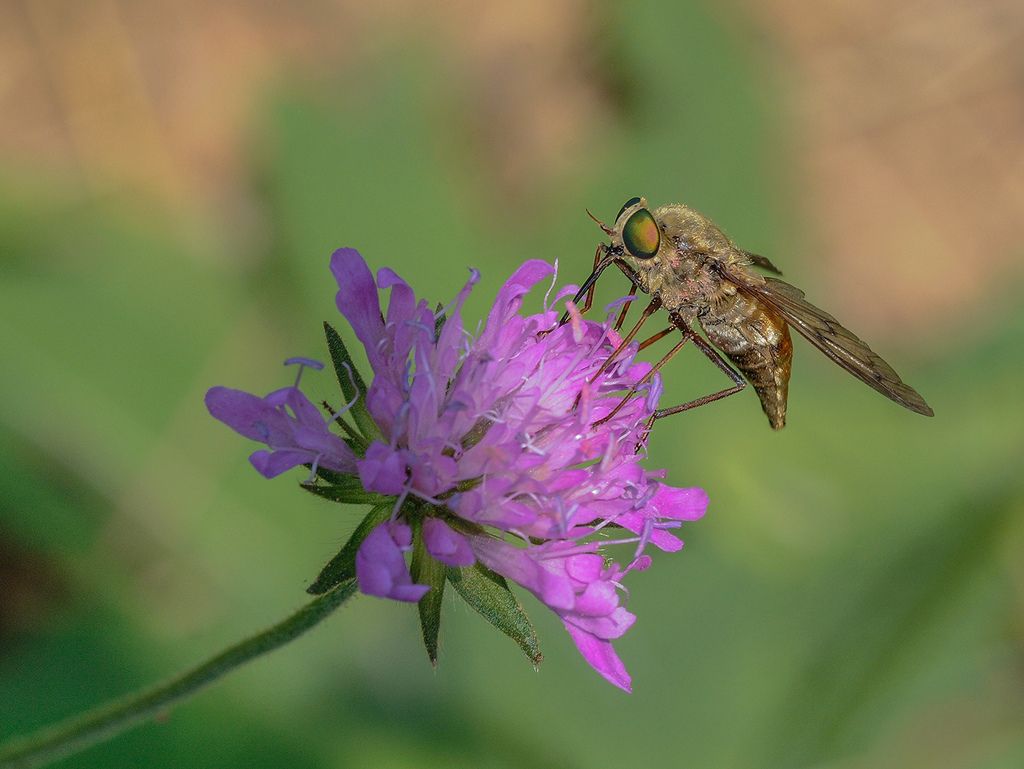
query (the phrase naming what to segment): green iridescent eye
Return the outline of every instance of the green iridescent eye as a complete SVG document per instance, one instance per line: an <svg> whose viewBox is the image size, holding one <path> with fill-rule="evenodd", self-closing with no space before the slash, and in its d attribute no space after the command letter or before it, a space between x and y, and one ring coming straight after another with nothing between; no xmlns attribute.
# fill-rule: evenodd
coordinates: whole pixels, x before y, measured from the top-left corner
<svg viewBox="0 0 1024 769"><path fill-rule="evenodd" d="M637 197L633 197L626 202L622 207L616 216L616 222L621 217L625 210L641 202L641 198Z"/></svg>
<svg viewBox="0 0 1024 769"><path fill-rule="evenodd" d="M647 259L653 257L658 252L660 244L660 231L654 218L650 211L646 209L640 209L630 216L622 228L622 236L623 244L628 253L637 259Z"/></svg>

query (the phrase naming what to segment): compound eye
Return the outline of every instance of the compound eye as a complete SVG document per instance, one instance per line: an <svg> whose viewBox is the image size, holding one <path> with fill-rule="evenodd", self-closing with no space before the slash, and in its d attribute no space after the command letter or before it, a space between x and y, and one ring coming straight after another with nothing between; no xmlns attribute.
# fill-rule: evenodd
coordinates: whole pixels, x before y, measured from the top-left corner
<svg viewBox="0 0 1024 769"><path fill-rule="evenodd" d="M620 210L616 216L615 221L617 221L627 209L641 202L641 198L637 197L633 197L626 202L620 209Z"/></svg>
<svg viewBox="0 0 1024 769"><path fill-rule="evenodd" d="M654 218L650 211L646 209L640 209L630 216L622 228L622 236L623 244L629 254L638 259L646 259L651 258L657 254L660 244L660 231Z"/></svg>

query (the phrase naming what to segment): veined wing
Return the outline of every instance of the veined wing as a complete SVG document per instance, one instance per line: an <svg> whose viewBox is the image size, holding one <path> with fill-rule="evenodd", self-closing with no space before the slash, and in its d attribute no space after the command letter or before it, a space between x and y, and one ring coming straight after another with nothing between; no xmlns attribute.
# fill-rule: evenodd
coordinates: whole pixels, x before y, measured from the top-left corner
<svg viewBox="0 0 1024 769"><path fill-rule="evenodd" d="M902 381L898 373L859 338L828 313L806 301L803 291L783 281L769 277L764 278L762 283L731 270L725 277L737 285L741 292L775 309L786 321L812 344L844 369L877 391L899 404L917 413L933 417L933 411L918 392Z"/></svg>

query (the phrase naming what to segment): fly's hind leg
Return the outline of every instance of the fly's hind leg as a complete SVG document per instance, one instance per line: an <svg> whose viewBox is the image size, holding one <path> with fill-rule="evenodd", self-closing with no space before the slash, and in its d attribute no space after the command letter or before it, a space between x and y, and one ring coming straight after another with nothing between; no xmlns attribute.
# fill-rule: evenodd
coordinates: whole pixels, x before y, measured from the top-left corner
<svg viewBox="0 0 1024 769"><path fill-rule="evenodd" d="M747 386L746 380L737 372L705 341L693 331L691 338L699 349L721 370L733 381L733 386L701 397L680 405L655 411L650 422L669 416L716 401L741 391Z"/></svg>
<svg viewBox="0 0 1024 769"><path fill-rule="evenodd" d="M696 347L734 383L731 387L701 397L677 406L656 410L648 420L645 430L645 437L657 420L713 402L739 392L746 387L747 382L715 349L690 327L687 321L675 313L671 313L670 318L675 325L683 334L685 338L692 340Z"/></svg>

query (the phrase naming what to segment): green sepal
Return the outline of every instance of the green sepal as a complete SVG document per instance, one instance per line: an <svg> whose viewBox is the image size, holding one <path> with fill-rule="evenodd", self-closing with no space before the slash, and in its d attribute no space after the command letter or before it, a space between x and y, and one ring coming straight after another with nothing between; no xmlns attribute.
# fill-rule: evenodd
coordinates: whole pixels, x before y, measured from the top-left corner
<svg viewBox="0 0 1024 769"><path fill-rule="evenodd" d="M359 478L354 476L331 472L328 476L318 470L318 476L328 482L313 484L300 483L302 488L318 496L335 502L353 504L394 505L395 497L365 491Z"/></svg>
<svg viewBox="0 0 1024 769"><path fill-rule="evenodd" d="M328 469L318 465L316 472L316 476L329 484L337 484L344 483L346 478L352 478L351 474L343 473ZM304 466L311 469L311 463L306 463ZM304 481L301 485L307 485Z"/></svg>
<svg viewBox="0 0 1024 769"><path fill-rule="evenodd" d="M366 405L366 397L367 388L340 335L326 320L324 326L328 347L336 374L346 402L356 401L349 412L352 416L358 428L369 441L381 437L381 431L370 414Z"/></svg>
<svg viewBox="0 0 1024 769"><path fill-rule="evenodd" d="M431 588L418 602L418 608L425 647L431 664L436 667L443 595L447 567L435 559L427 552L422 535L422 522L418 519L414 524L414 543L410 568L410 573L413 583L427 585Z"/></svg>
<svg viewBox="0 0 1024 769"><path fill-rule="evenodd" d="M437 342L439 338L444 325L447 319L446 314L444 311L444 306L439 302L436 307L435 314L434 341Z"/></svg>
<svg viewBox="0 0 1024 769"><path fill-rule="evenodd" d="M514 640L525 653L535 668L543 659L533 625L503 577L478 563L466 568L447 567L447 578L462 598L491 624Z"/></svg>
<svg viewBox="0 0 1024 769"><path fill-rule="evenodd" d="M371 510L358 526L339 552L322 570L314 582L307 588L306 592L315 595L324 594L342 582L355 576L355 557L358 549L369 533L378 525L390 517L393 506L391 503L378 505Z"/></svg>

